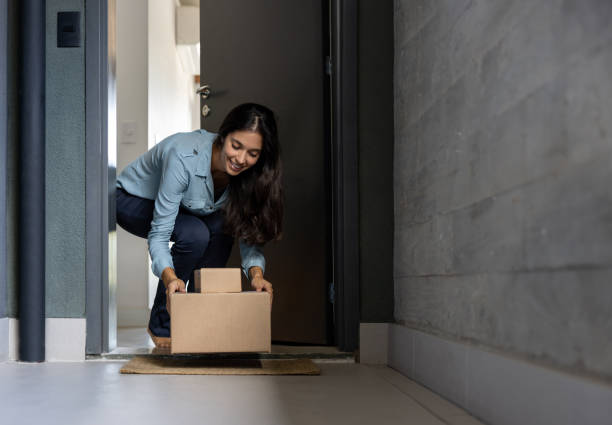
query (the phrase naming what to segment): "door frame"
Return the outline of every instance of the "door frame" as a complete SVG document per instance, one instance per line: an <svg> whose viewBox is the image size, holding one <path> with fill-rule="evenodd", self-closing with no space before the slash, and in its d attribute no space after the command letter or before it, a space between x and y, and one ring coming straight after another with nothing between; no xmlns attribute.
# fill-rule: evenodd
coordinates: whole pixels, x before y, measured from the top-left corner
<svg viewBox="0 0 612 425"><path fill-rule="evenodd" d="M357 2L349 0L331 0L332 63L332 132L333 142L332 168L333 240L333 269L335 287L337 291L334 304L335 316L335 334L336 344L342 351L355 351L358 345L360 310L359 245L358 133L358 98L357 51L358 27Z"/></svg>
<svg viewBox="0 0 612 425"><path fill-rule="evenodd" d="M115 40L114 28L115 20L115 0L88 0L85 9L85 105L86 112L85 127L86 157L86 332L86 354L98 354L112 350L116 343L116 310L114 293L116 286L116 248L113 242L115 238L115 212L114 195L116 159L109 152L109 147L116 147L115 128Z"/></svg>
<svg viewBox="0 0 612 425"><path fill-rule="evenodd" d="M109 153L109 140L115 144L115 44L114 29L115 0L88 0L85 11L86 53L86 235L86 306L87 328L86 352L91 355L107 352L114 347L116 335L116 308L114 297L116 286L116 262L114 197L115 159ZM332 142L333 274L335 291L334 310L335 345L342 351L354 351L358 346L359 310L359 254L357 92L357 4L349 0L328 0L331 14L331 50Z"/></svg>
<svg viewBox="0 0 612 425"><path fill-rule="evenodd" d="M9 69L8 65L9 49L8 39L9 29L9 7L8 2L0 2L0 28L5 28L0 31L0 319L7 317L7 246L7 190L8 178L7 174L8 138L9 134L8 129L8 79ZM0 361L2 361L2 356L3 350L7 341L0 340Z"/></svg>

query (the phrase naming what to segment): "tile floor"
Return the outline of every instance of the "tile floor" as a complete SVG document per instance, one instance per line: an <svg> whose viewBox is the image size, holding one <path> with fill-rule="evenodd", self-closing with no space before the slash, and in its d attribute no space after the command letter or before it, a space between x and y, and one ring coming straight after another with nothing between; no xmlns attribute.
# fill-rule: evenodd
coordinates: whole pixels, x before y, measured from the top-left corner
<svg viewBox="0 0 612 425"><path fill-rule="evenodd" d="M151 339L147 333L146 328L142 327L129 327L125 328L117 328L117 346L120 348L153 348L154 345Z"/></svg>
<svg viewBox="0 0 612 425"><path fill-rule="evenodd" d="M322 371L321 376L213 376L123 375L119 373L123 361L102 360L73 363L44 363L40 364L0 363L0 422L13 425L41 423L69 425L121 423L155 425L204 423L209 424L289 425L296 424L367 424L384 425L403 424L426 425L480 425L477 420L464 411L390 368L357 364L350 358L340 356L334 359L316 360ZM125 328L118 331L118 351L149 353L154 346L143 328ZM334 347L310 347L274 346L273 352L300 354L314 351L332 356L340 352Z"/></svg>
<svg viewBox="0 0 612 425"><path fill-rule="evenodd" d="M460 409L387 367L375 367L345 362L319 362L322 372L321 376L210 376L120 375L121 361L87 361L79 363L48 363L36 364L0 363L0 410L3 423L14 425L39 423L68 425L75 424L191 424L198 423L231 425L352 424L478 425L478 421Z"/></svg>

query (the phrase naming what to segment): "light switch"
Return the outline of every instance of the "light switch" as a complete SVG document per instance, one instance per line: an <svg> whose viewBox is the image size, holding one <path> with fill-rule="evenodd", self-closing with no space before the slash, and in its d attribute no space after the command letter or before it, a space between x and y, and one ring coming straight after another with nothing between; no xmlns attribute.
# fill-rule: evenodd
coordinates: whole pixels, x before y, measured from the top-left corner
<svg viewBox="0 0 612 425"><path fill-rule="evenodd" d="M80 47L80 12L76 11L72 12L58 12L57 17L57 47L61 48L66 47Z"/></svg>
<svg viewBox="0 0 612 425"><path fill-rule="evenodd" d="M120 142L123 144L132 144L136 143L137 139L137 123L133 121L123 121L121 124L121 137Z"/></svg>

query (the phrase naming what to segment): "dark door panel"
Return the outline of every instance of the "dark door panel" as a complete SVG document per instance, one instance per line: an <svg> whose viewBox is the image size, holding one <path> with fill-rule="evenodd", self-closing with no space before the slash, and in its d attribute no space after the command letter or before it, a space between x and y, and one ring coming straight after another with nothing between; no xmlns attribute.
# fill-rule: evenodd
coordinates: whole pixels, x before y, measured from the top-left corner
<svg viewBox="0 0 612 425"><path fill-rule="evenodd" d="M210 85L212 95L201 104L210 107L211 114L202 120L202 127L212 131L217 130L223 118L232 107L243 102L263 103L277 113L284 170L285 212L283 240L266 245L265 251L267 264L266 277L274 286L275 296L272 314L272 340L320 344L329 343L327 287L330 265L327 195L329 185L325 178L328 159L325 146L323 24L320 1L286 0L228 1L200 0L201 54L201 83ZM239 256L235 246L230 265L239 266Z"/></svg>

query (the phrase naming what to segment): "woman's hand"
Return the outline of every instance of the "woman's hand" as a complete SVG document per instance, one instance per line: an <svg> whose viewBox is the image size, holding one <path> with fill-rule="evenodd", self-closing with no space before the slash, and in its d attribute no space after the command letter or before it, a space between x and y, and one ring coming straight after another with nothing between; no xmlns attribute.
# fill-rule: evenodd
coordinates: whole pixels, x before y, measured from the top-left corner
<svg viewBox="0 0 612 425"><path fill-rule="evenodd" d="M271 283L267 281L262 277L257 277L251 280L251 286L258 292L265 291L269 293L272 301L273 293L273 288Z"/></svg>
<svg viewBox="0 0 612 425"><path fill-rule="evenodd" d="M169 297L172 293L177 292L186 293L185 284L181 279L177 278L171 281L170 281L166 287L166 295Z"/></svg>
<svg viewBox="0 0 612 425"><path fill-rule="evenodd" d="M171 314L170 307L170 299L172 294L176 292L186 293L185 284L181 279L177 278L170 281L166 286L166 308L169 315Z"/></svg>
<svg viewBox="0 0 612 425"><path fill-rule="evenodd" d="M253 267L249 270L249 274L251 278L251 286L258 292L265 291L269 293L271 302L273 298L273 289L272 284L268 281L264 279L263 275L263 271L258 267Z"/></svg>
<svg viewBox="0 0 612 425"><path fill-rule="evenodd" d="M177 277L173 269L167 266L162 273L162 280L166 289L166 309L170 315L170 298L173 293L177 292L184 293L186 292L185 285L184 281L183 281Z"/></svg>

